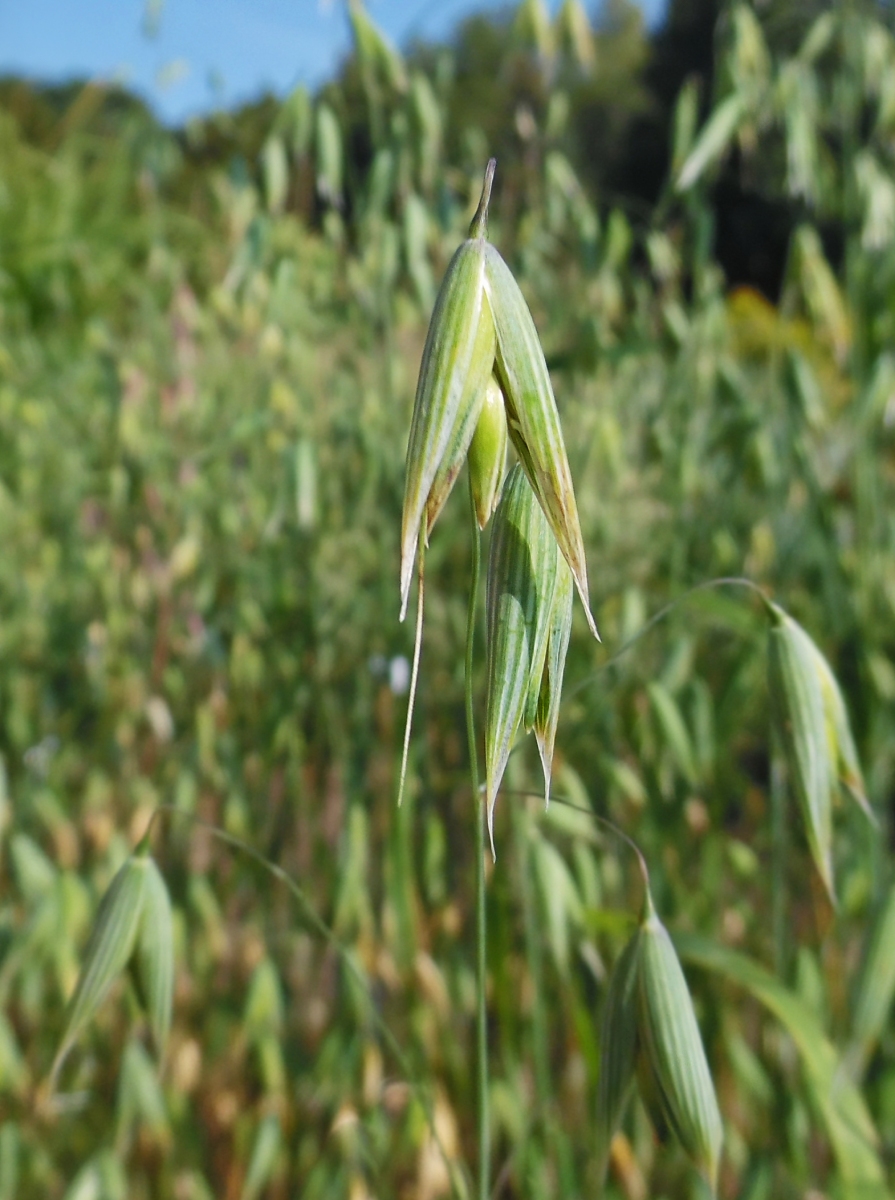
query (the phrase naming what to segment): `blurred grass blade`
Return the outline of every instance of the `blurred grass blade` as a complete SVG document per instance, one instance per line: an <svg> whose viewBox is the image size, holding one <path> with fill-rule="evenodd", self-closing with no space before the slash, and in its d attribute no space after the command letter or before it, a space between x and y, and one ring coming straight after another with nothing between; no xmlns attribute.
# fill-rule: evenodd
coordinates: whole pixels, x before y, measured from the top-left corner
<svg viewBox="0 0 895 1200"><path fill-rule="evenodd" d="M596 59L594 36L585 6L581 0L564 0L555 19L557 40L560 46L582 70L587 71L593 68Z"/></svg>
<svg viewBox="0 0 895 1200"><path fill-rule="evenodd" d="M678 174L676 185L677 191L686 191L694 185L710 166L719 160L726 152L747 110L745 98L735 91L723 100L714 111L695 142Z"/></svg>
<svg viewBox="0 0 895 1200"><path fill-rule="evenodd" d="M812 320L829 341L838 361L843 362L851 344L852 338L851 322L846 302L833 271L824 253L823 244L815 228L803 224L793 234L791 242L792 280L801 293L808 313Z"/></svg>
<svg viewBox="0 0 895 1200"><path fill-rule="evenodd" d="M816 200L820 186L817 136L818 98L817 80L810 66L795 59L786 63L780 70L777 87L779 108L782 113L786 130L787 174L787 189L790 195L811 203Z"/></svg>
<svg viewBox="0 0 895 1200"><path fill-rule="evenodd" d="M771 609L773 621L769 635L768 666L772 718L783 749L791 783L801 810L812 855L831 899L835 902L832 859L831 787L832 777L823 696L813 645L805 632L782 610L772 604Z"/></svg>
<svg viewBox="0 0 895 1200"><path fill-rule="evenodd" d="M119 1157L114 1151L108 1149L99 1152L79 1171L65 1193L63 1200L128 1200L129 1192L126 1170Z"/></svg>
<svg viewBox="0 0 895 1200"><path fill-rule="evenodd" d="M847 1056L853 1079L861 1081L871 1055L886 1027L895 997L895 886L893 884L883 909L877 920L860 981L849 1050Z"/></svg>
<svg viewBox="0 0 895 1200"><path fill-rule="evenodd" d="M671 170L673 176L679 176L686 161L693 147L699 110L699 92L696 79L692 77L686 80L680 90L675 106L673 121Z"/></svg>
<svg viewBox="0 0 895 1200"><path fill-rule="evenodd" d="M19 1173L19 1154L21 1142L18 1126L12 1120L6 1120L0 1127L0 1200L15 1200L18 1193Z"/></svg>
<svg viewBox="0 0 895 1200"><path fill-rule="evenodd" d="M297 526L303 531L312 531L317 523L317 498L318 488L316 450L313 440L307 437L300 437L296 443L294 462L295 488L295 507Z"/></svg>
<svg viewBox="0 0 895 1200"><path fill-rule="evenodd" d="M571 931L580 924L582 911L581 900L572 872L557 848L545 838L535 835L533 846L533 861L538 881L546 924L546 934L555 963L561 977L567 977L569 970Z"/></svg>
<svg viewBox="0 0 895 1200"><path fill-rule="evenodd" d="M321 198L337 209L341 209L343 204L343 158L342 135L338 119L331 107L323 102L317 105L315 126L316 176L317 191Z"/></svg>
<svg viewBox="0 0 895 1200"><path fill-rule="evenodd" d="M596 1125L598 1178L601 1187L605 1177L612 1139L621 1122L634 1075L637 1046L637 980L640 935L638 930L628 943L610 975L601 1025Z"/></svg>
<svg viewBox="0 0 895 1200"><path fill-rule="evenodd" d="M511 28L512 43L522 50L534 49L543 61L547 61L552 57L554 50L554 38L549 13L544 0L521 0L515 12Z"/></svg>
<svg viewBox="0 0 895 1200"><path fill-rule="evenodd" d="M285 205L289 186L289 171L285 145L281 137L273 134L265 141L261 154L261 163L268 211L275 214L281 213Z"/></svg>
<svg viewBox="0 0 895 1200"><path fill-rule="evenodd" d="M840 18L838 13L830 12L822 12L809 27L797 54L803 62L812 63L827 51L835 35L837 24Z"/></svg>
<svg viewBox="0 0 895 1200"><path fill-rule="evenodd" d="M268 956L260 962L253 973L248 992L243 1021L243 1029L249 1041L254 1043L269 1034L279 1035L282 1031L284 1012L284 1006L281 983L275 964Z"/></svg>
<svg viewBox="0 0 895 1200"><path fill-rule="evenodd" d="M420 306L426 312L430 312L434 303L435 287L428 252L429 224L429 214L425 202L416 193L412 193L405 198L403 213L403 235L405 256L408 272L415 285Z"/></svg>
<svg viewBox="0 0 895 1200"><path fill-rule="evenodd" d="M65 1028L51 1073L51 1081L55 1081L63 1061L74 1041L98 1009L109 987L126 965L132 954L142 915L149 860L145 854L134 854L129 857L113 879L101 902L83 956L82 966L76 987L68 1006Z"/></svg>
<svg viewBox="0 0 895 1200"><path fill-rule="evenodd" d="M355 39L358 56L363 64L395 92L402 93L407 90L407 81L406 70L402 56L391 42L367 14L360 0L349 0L349 14Z"/></svg>
<svg viewBox="0 0 895 1200"><path fill-rule="evenodd" d="M697 771L692 741L678 706L668 690L659 680L649 682L647 688L651 703L665 739L678 768L688 784L694 786L697 780Z"/></svg>
<svg viewBox="0 0 895 1200"><path fill-rule="evenodd" d="M573 485L551 382L532 316L513 275L495 248L487 243L485 250L487 289L496 331L496 361L497 373L506 401L510 438L562 552L571 569L592 633L598 637L590 606L584 550Z"/></svg>
<svg viewBox="0 0 895 1200"><path fill-rule="evenodd" d="M260 1124L255 1138L243 1187L240 1196L241 1200L256 1200L271 1180L282 1142L282 1131L279 1117L275 1114L268 1114Z"/></svg>
<svg viewBox="0 0 895 1200"><path fill-rule="evenodd" d="M540 678L547 647L551 609L557 576L558 554L555 540L521 467L517 464L508 476L495 517L490 550L486 595L487 635L487 689L485 735L486 786L489 830L493 846L493 812L496 798L511 749L523 720L533 678Z"/></svg>
<svg viewBox="0 0 895 1200"><path fill-rule="evenodd" d="M813 1011L768 972L745 956L717 945L706 939L688 935L675 939L684 960L717 972L745 989L773 1014L785 1028L797 1048L814 1105L822 1120L834 1152L844 1189L841 1194L851 1200L886 1200L889 1194L885 1189L883 1168L877 1150L879 1138L860 1092L849 1079L833 1046L822 1030Z"/></svg>
<svg viewBox="0 0 895 1200"><path fill-rule="evenodd" d="M164 1053L171 1022L174 979L174 960L173 927L171 904L166 884L154 861L147 857L145 886L133 965L138 989L147 1012L155 1046L160 1055Z"/></svg>
<svg viewBox="0 0 895 1200"><path fill-rule="evenodd" d="M122 1061L118 1100L116 1143L119 1151L124 1151L135 1135L145 1129L159 1145L166 1146L170 1139L170 1130L165 1100L154 1066L146 1051L138 1041L131 1040L125 1049Z"/></svg>
<svg viewBox="0 0 895 1200"><path fill-rule="evenodd" d="M651 897L647 892L647 909L640 930L638 949L638 994L642 1045L658 1089L664 1113L681 1144L715 1190L723 1133L722 1123L712 1080L686 982L671 939L654 910Z"/></svg>

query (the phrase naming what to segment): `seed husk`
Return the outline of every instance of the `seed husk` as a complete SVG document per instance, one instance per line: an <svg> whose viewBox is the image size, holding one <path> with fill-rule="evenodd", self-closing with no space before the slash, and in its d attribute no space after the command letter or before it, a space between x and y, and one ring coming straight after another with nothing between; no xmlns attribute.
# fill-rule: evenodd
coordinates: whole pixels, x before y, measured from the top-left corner
<svg viewBox="0 0 895 1200"><path fill-rule="evenodd" d="M171 1023L174 974L173 930L171 905L166 884L154 861L150 857L147 862L142 911L133 961L135 982L147 1013L156 1049L161 1055L164 1051Z"/></svg>
<svg viewBox="0 0 895 1200"><path fill-rule="evenodd" d="M496 373L506 400L509 435L532 488L543 510L561 551L571 570L592 632L600 640L590 607L584 550L576 502L554 394L533 319L519 287L504 260L492 245L485 244L485 269L486 289L496 331Z"/></svg>
<svg viewBox="0 0 895 1200"><path fill-rule="evenodd" d="M497 507L506 470L508 435L504 398L498 382L492 373L487 383L474 434L468 450L468 464L477 521L480 531L484 529Z"/></svg>
<svg viewBox="0 0 895 1200"><path fill-rule="evenodd" d="M573 579L567 564L561 556L557 554L557 578L549 622L547 649L537 692L535 714L532 722L543 768L545 785L545 800L549 803L553 756L558 722L565 662L571 633L573 594ZM529 697L535 695L533 686Z"/></svg>
<svg viewBox="0 0 895 1200"><path fill-rule="evenodd" d="M484 288L484 237L470 238L456 250L439 292L427 335L416 393L407 454L402 529L401 577L401 620L406 611L421 525L426 513L426 536L451 490L471 440L493 362L495 342L493 323Z"/></svg>
<svg viewBox="0 0 895 1200"><path fill-rule="evenodd" d="M64 1031L50 1077L54 1081L71 1046L99 1008L112 982L123 970L132 954L143 911L143 902L148 871L148 857L138 852L130 856L116 874L101 901L84 953L80 974L68 1006Z"/></svg>
<svg viewBox="0 0 895 1200"><path fill-rule="evenodd" d="M723 1135L722 1123L713 1084L685 978L669 935L655 912L651 897L647 892L646 908L639 935L637 983L640 1033L643 1049L654 1078L665 1117L685 1150L703 1174L714 1192Z"/></svg>
<svg viewBox="0 0 895 1200"><path fill-rule="evenodd" d="M835 902L832 860L832 835L831 790L836 771L831 759L823 692L817 666L816 649L805 631L777 606L772 606L772 624L769 636L769 689L774 723L780 739L788 771L805 824L808 841L815 863L831 899Z"/></svg>
<svg viewBox="0 0 895 1200"><path fill-rule="evenodd" d="M496 797L511 748L521 726L534 679L540 683L548 642L551 613L558 572L558 552L553 534L519 464L508 475L494 520L487 580L487 690L485 736L486 786L489 830L493 850L493 814Z"/></svg>
<svg viewBox="0 0 895 1200"><path fill-rule="evenodd" d="M809 637L820 682L826 721L828 744L833 772L847 792L874 825L878 823L866 795L866 788L843 697L837 681L827 660L815 643Z"/></svg>

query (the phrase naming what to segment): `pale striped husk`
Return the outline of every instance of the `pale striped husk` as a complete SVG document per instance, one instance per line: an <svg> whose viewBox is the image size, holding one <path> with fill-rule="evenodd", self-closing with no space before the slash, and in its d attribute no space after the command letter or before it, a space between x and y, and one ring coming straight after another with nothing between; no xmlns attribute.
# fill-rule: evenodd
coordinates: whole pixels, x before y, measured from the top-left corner
<svg viewBox="0 0 895 1200"><path fill-rule="evenodd" d="M137 935L133 963L135 981L146 1011L156 1048L161 1055L164 1051L171 1023L174 979L174 950L172 913L170 900L165 882L154 861L147 858L147 874L143 897L141 918Z"/></svg>
<svg viewBox="0 0 895 1200"><path fill-rule="evenodd" d="M823 693L813 644L804 630L777 606L771 606L773 621L769 636L768 672L772 716L783 750L791 783L804 819L809 846L816 865L830 896L834 898L832 854L832 787L835 777L835 764L831 760Z"/></svg>
<svg viewBox="0 0 895 1200"><path fill-rule="evenodd" d="M655 1081L664 1115L685 1150L705 1176L711 1188L715 1190L723 1133L715 1091L685 978L669 935L654 910L651 898L647 893L647 905L639 936L637 984L641 1043Z"/></svg>
<svg viewBox="0 0 895 1200"><path fill-rule="evenodd" d="M815 643L809 639L813 652L821 688L831 766L833 772L846 790L873 824L878 824L867 797L865 784L843 697L837 681L827 660Z"/></svg>
<svg viewBox="0 0 895 1200"><path fill-rule="evenodd" d="M484 288L485 242L483 236L466 240L454 254L439 292L427 336L416 394L407 454L401 544L401 619L406 612L421 524L428 508L427 531L445 500L471 440L484 391L494 361L495 337L492 319ZM437 480L437 494L431 496Z"/></svg>
<svg viewBox="0 0 895 1200"><path fill-rule="evenodd" d="M551 614L558 573L559 556L555 538L519 464L508 475L494 519L487 582L487 693L485 731L486 788L489 830L493 852L493 820L494 806L509 754L520 728L533 685L539 686L549 639Z"/></svg>
<svg viewBox="0 0 895 1200"><path fill-rule="evenodd" d="M557 555L557 581L551 610L546 656L536 695L533 688L529 698L535 697L536 705L533 720L526 720L527 728L533 726L544 773L545 789L545 801L549 803L553 755L558 721L565 662L570 638L572 618L573 582L571 571L563 558Z"/></svg>
<svg viewBox="0 0 895 1200"><path fill-rule="evenodd" d="M561 551L570 567L593 635L599 637L590 608L584 548L570 471L551 382L532 316L517 283L498 251L490 244L485 245L485 270L486 288L496 331L496 372L506 399L509 434L530 483L546 516Z"/></svg>
<svg viewBox="0 0 895 1200"><path fill-rule="evenodd" d="M75 989L67 1008L64 1032L52 1070L52 1079L56 1077L64 1059L75 1040L99 1008L110 986L126 965L132 954L142 914L149 860L145 855L137 854L129 857L114 877L100 903L83 956L82 966Z"/></svg>

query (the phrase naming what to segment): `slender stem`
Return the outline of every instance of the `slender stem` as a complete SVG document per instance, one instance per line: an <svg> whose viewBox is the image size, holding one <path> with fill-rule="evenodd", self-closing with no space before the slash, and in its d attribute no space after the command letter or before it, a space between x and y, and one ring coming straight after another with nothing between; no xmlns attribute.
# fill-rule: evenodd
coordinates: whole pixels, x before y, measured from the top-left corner
<svg viewBox="0 0 895 1200"><path fill-rule="evenodd" d="M424 602L424 571L425 541L424 530L421 529L419 545L418 572L418 605L413 657L401 763L397 807L402 805L406 779L412 723L418 680L423 628Z"/></svg>
<svg viewBox="0 0 895 1200"><path fill-rule="evenodd" d="M480 538L470 478L469 496L472 536L472 570L467 625L465 672L465 703L471 779L476 823L476 933L477 1036L479 1123L479 1200L488 1200L490 1168L490 1122L489 1118L486 984L487 930L486 917L485 844L486 802L479 786L472 686L473 678L475 627L480 566Z"/></svg>
<svg viewBox="0 0 895 1200"><path fill-rule="evenodd" d="M597 669L572 686L565 689L563 701L566 701L593 682L607 669L612 666L631 648L681 604L696 594L707 590L724 587L742 587L752 591L768 606L768 599L760 587L753 581L744 577L719 577L695 585L665 605L656 613L627 641L609 658L602 663Z"/></svg>

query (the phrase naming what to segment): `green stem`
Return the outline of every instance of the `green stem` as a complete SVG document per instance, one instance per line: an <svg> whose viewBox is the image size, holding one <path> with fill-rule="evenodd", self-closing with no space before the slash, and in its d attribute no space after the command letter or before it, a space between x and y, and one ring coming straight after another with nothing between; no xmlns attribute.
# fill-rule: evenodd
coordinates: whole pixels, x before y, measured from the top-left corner
<svg viewBox="0 0 895 1200"><path fill-rule="evenodd" d="M472 686L474 657L475 626L481 555L479 532L470 478L469 495L472 534L472 570L467 625L465 671L465 703L471 780L476 824L476 856L477 860L476 919L477 942L476 953L478 1090L479 1114L479 1200L488 1200L490 1168L490 1132L488 1086L488 1055L486 989L486 958L487 940L485 863L486 843L486 802L479 786Z"/></svg>
<svg viewBox="0 0 895 1200"><path fill-rule="evenodd" d="M688 589L674 600L667 603L655 614L609 658L602 663L597 669L572 686L564 689L563 703L598 679L602 672L612 666L648 633L675 610L681 604L696 594L708 590L724 587L742 587L755 593L767 607L768 600L763 590L753 581L744 577L718 577L698 584Z"/></svg>

